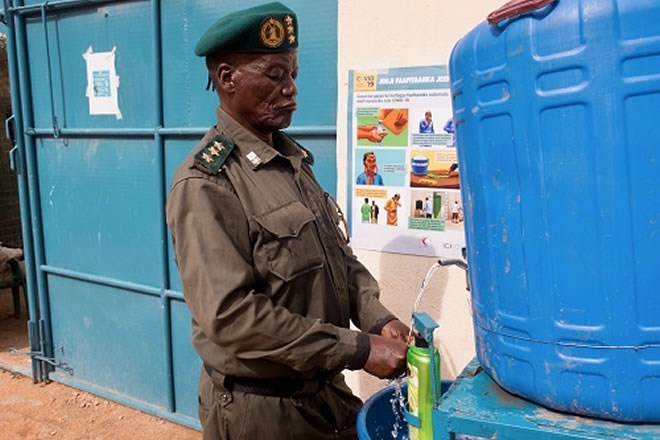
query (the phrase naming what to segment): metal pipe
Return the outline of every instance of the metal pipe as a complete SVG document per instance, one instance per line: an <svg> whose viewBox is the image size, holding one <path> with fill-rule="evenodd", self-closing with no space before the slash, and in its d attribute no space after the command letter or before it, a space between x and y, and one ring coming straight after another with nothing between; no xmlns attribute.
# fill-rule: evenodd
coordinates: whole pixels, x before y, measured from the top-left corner
<svg viewBox="0 0 660 440"><path fill-rule="evenodd" d="M165 363L166 369L165 373L166 377L166 384L167 406L168 411L174 413L176 410L176 400L174 382L174 362L172 352L171 307L170 299L165 294L165 288L160 291L161 313L163 325L164 342L163 346Z"/></svg>
<svg viewBox="0 0 660 440"><path fill-rule="evenodd" d="M36 299L38 295L36 284L33 244L30 221L31 215L25 161L25 146L23 137L18 134L23 132L23 119L20 111L21 107L21 101L18 68L14 16L10 11L10 0L3 0L4 7L7 19L8 36L7 40L8 60L8 66L12 83L10 90L11 103L14 114L16 144L19 156L16 166L19 200L22 213L20 217L24 256L26 264L26 280L28 288L27 302L28 314L28 328L30 351L38 351L37 325L39 318L39 312ZM32 361L32 374L35 382L42 376L40 362Z"/></svg>
<svg viewBox="0 0 660 440"><path fill-rule="evenodd" d="M30 205L31 221L31 228L34 252L34 267L38 269L36 273L36 279L40 316L39 327L41 328L44 320L50 321L50 311L48 290L45 273L38 268L45 262L44 251L42 218L38 174L36 166L36 147L33 137L24 136L25 145L28 185L28 196ZM22 106L24 125L29 126L34 125L29 64L27 53L27 38L25 17L16 17L16 39L18 46L24 48L17 51L18 67L18 74ZM51 327L47 325L43 331L42 352L44 357L53 358ZM53 368L41 361L41 381L48 381L48 374Z"/></svg>
<svg viewBox="0 0 660 440"><path fill-rule="evenodd" d="M283 131L292 136L336 136L337 130L335 125L326 125L322 126L318 125L307 125L303 126L293 126Z"/></svg>
<svg viewBox="0 0 660 440"><path fill-rule="evenodd" d="M62 1L47 2L50 10L61 10L70 9L87 6L93 6L102 5L108 3L117 3L117 0L60 0ZM26 15L39 13L43 5L44 4L33 4L35 5L19 6L15 6L4 10L17 15ZM127 2L132 0L126 0Z"/></svg>
<svg viewBox="0 0 660 440"><path fill-rule="evenodd" d="M165 290L164 295L170 299L184 301L184 297L182 293L182 292L171 290Z"/></svg>
<svg viewBox="0 0 660 440"><path fill-rule="evenodd" d="M146 285L130 282L102 276L88 274L43 264L40 269L45 273L82 281L99 285L121 289L151 296L160 297L163 289Z"/></svg>
<svg viewBox="0 0 660 440"><path fill-rule="evenodd" d="M336 136L337 130L335 125L306 125L302 126L293 126L283 131L292 136ZM203 136L208 131L209 127L180 127L178 128L160 128L159 130L162 135L167 136L190 136L194 135L199 136Z"/></svg>
<svg viewBox="0 0 660 440"><path fill-rule="evenodd" d="M160 0L152 0L152 24L153 28L152 43L152 48L154 63L154 81L154 104L156 127L154 131L154 141L157 153L157 162L160 170L158 196L162 214L158 225L161 242L161 281L162 285L161 296L161 313L163 325L163 345L166 373L167 410L171 412L175 412L174 363L172 353L172 341L170 299L164 294L169 287L169 262L167 226L165 220L166 190L167 186L165 166L165 145L160 131L163 125L163 91L162 68L161 17L161 7Z"/></svg>
<svg viewBox="0 0 660 440"><path fill-rule="evenodd" d="M302 126L292 126L283 131L292 136L336 136L337 130L335 125L306 125ZM172 136L176 135L181 136L194 135L203 136L208 131L208 127L181 127L179 128L161 128L159 130L162 135Z"/></svg>
<svg viewBox="0 0 660 440"><path fill-rule="evenodd" d="M50 58L50 48L48 34L48 30L46 13L46 9L48 5L48 0L41 5L41 12L44 31L45 39L46 58L47 68L47 75L49 88L49 92L51 112L51 118L53 126L54 138L59 137L59 129L55 112L54 96L51 65Z"/></svg>
<svg viewBox="0 0 660 440"><path fill-rule="evenodd" d="M469 270L468 269L467 263L465 261L457 259L450 259L444 260L438 259L438 264L442 266L448 266L455 265L464 270L465 271Z"/></svg>
<svg viewBox="0 0 660 440"><path fill-rule="evenodd" d="M133 128L111 129L93 128L89 129L83 128L65 128L59 129L60 137L149 137L153 136L157 133L164 137L173 137L178 136L185 137L202 136L208 131L208 127L158 127L154 129L150 128ZM336 136L336 126L294 126L284 131L291 136ZM30 127L25 130L25 134L29 136L42 137L54 136L54 130L50 128L38 128Z"/></svg>
<svg viewBox="0 0 660 440"><path fill-rule="evenodd" d="M133 129L86 129L81 129L61 128L59 132L60 137L124 137L128 138L141 137L154 137L155 129L143 129L139 128ZM54 133L53 129L38 128L28 128L24 131L27 136L40 137L54 137Z"/></svg>

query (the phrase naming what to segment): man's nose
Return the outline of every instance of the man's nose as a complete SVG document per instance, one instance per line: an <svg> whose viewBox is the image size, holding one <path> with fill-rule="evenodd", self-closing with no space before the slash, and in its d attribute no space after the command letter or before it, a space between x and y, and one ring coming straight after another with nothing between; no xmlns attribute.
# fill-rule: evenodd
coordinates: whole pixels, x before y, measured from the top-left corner
<svg viewBox="0 0 660 440"><path fill-rule="evenodd" d="M297 95L297 87L293 78L289 78L289 81L285 85L282 90L283 95L293 97Z"/></svg>

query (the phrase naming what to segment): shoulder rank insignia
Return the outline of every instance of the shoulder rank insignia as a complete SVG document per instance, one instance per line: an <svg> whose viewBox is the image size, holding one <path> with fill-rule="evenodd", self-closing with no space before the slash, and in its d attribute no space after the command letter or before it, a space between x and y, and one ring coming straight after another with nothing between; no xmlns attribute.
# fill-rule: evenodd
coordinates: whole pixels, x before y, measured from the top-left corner
<svg viewBox="0 0 660 440"><path fill-rule="evenodd" d="M303 161L307 163L311 166L315 165L314 164L314 157L312 153L308 150L303 147L299 144L297 144L301 151L303 155Z"/></svg>
<svg viewBox="0 0 660 440"><path fill-rule="evenodd" d="M203 148L195 155L195 165L200 169L210 174L217 174L233 149L235 144L230 138L222 135L220 135L215 137Z"/></svg>

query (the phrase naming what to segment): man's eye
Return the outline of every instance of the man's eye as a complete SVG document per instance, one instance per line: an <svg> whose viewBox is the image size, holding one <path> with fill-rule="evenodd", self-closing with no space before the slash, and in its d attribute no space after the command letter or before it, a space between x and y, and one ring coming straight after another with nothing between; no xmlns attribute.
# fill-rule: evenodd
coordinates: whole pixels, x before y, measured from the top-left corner
<svg viewBox="0 0 660 440"><path fill-rule="evenodd" d="M283 77L284 73L280 71L274 71L276 72L271 72L266 75L269 78L275 81L280 81Z"/></svg>

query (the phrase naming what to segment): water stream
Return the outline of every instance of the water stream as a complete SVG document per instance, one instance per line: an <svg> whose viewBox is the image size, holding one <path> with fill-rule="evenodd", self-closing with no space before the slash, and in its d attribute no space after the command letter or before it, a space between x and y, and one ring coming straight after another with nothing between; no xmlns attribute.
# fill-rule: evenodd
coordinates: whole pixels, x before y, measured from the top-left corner
<svg viewBox="0 0 660 440"><path fill-rule="evenodd" d="M411 340L414 332L414 322L412 317L419 307L421 303L422 298L427 288L430 281L437 269L442 266L438 263L434 263L431 267L427 273L421 284L420 290L414 304L411 316L410 331L408 340Z"/></svg>
<svg viewBox="0 0 660 440"><path fill-rule="evenodd" d="M390 402L395 419L391 433L394 440L409 440L407 433L404 434L403 431L407 431L406 426L406 422L403 417L404 412L407 407L407 399L402 390L402 383L404 375L393 380L389 385L394 385L395 393ZM414 304L412 313L414 314L420 306L422 298L427 288L430 281L437 269L441 267L440 263L435 263L428 271L421 285L420 290ZM487 440L485 438L456 433L453 436L457 440ZM408 340L412 340L414 332L414 322L411 317L410 331Z"/></svg>
<svg viewBox="0 0 660 440"><path fill-rule="evenodd" d="M393 440L408 440L408 436L402 432L406 429L406 423L403 419L404 410L407 406L407 400L403 393L402 384L404 375L392 380L393 381L389 384L394 386L395 391L394 395L390 400L390 402L395 419L391 432Z"/></svg>

